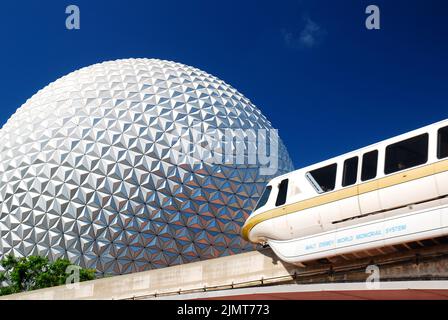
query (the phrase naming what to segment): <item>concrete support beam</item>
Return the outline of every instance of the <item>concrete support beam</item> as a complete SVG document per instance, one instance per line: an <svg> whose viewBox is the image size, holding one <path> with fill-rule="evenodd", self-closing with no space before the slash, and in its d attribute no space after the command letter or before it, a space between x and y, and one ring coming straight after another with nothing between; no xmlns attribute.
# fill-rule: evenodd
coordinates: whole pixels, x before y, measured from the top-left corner
<svg viewBox="0 0 448 320"><path fill-rule="evenodd" d="M269 279L287 277L298 271L296 266L285 264L273 258L273 253L269 250L255 251L236 255L202 261L143 272L106 278L79 283L77 288L68 289L65 285L2 297L4 299L123 299L148 295L160 295L179 291L200 290L204 288L241 286L261 283L263 279Z"/></svg>

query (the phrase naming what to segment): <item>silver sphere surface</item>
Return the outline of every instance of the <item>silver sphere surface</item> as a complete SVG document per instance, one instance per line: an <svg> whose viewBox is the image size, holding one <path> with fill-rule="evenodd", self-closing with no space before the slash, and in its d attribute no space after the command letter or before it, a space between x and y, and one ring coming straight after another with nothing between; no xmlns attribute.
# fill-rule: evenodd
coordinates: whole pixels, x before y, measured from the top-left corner
<svg viewBox="0 0 448 320"><path fill-rule="evenodd" d="M209 128L228 129L272 129L270 122L251 102L228 84L196 68L173 62L154 59L126 59L96 64L68 74L42 89L22 105L0 130L0 258L8 253L16 256L43 255L53 259L64 257L83 267L96 269L99 273L116 274L130 273L238 253L255 248L240 237L240 229L256 203L266 183L272 176L260 175L259 165L198 162L178 164L168 155L181 134L189 133L194 124L204 130ZM278 175L293 170L292 163L281 140L278 149Z"/></svg>

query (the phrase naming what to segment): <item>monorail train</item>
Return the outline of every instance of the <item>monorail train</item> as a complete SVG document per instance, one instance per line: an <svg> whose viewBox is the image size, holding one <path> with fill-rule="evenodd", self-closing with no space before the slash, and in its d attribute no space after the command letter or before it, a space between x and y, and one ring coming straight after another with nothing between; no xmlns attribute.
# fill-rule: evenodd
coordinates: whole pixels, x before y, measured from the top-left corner
<svg viewBox="0 0 448 320"><path fill-rule="evenodd" d="M357 150L274 178L267 185L255 209L246 221L242 229L242 235L245 239L255 243L268 244L281 259L288 262L298 263L409 242L416 241L448 235L448 119Z"/></svg>

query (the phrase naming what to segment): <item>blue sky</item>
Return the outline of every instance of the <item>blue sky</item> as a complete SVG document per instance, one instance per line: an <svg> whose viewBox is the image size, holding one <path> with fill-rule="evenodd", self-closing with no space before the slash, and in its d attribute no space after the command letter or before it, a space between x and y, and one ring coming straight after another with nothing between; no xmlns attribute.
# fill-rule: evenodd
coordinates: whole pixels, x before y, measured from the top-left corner
<svg viewBox="0 0 448 320"><path fill-rule="evenodd" d="M0 120L1 126L17 108L36 92L52 81L81 67L106 60L134 57L158 58L172 60L200 68L226 81L254 102L279 130L297 168L319 161L446 118L448 109L448 2L443 0L407 0L367 1L357 0L246 1L228 0L224 2L200 0L178 1L58 1L18 1L2 2L0 11L1 67L0 87L2 97ZM65 7L70 4L77 4L81 11L81 30L70 31L65 28ZM369 3L378 5L381 11L381 30L366 30L364 23L367 16L364 12Z"/></svg>

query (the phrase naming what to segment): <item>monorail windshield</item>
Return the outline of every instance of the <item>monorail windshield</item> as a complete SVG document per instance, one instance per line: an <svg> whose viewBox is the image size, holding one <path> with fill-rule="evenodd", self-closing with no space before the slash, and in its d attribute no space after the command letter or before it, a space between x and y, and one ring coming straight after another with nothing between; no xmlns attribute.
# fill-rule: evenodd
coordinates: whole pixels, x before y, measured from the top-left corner
<svg viewBox="0 0 448 320"><path fill-rule="evenodd" d="M269 198L272 188L272 186L267 186L263 192L263 193L259 200L255 209L256 210L260 208L266 204Z"/></svg>

